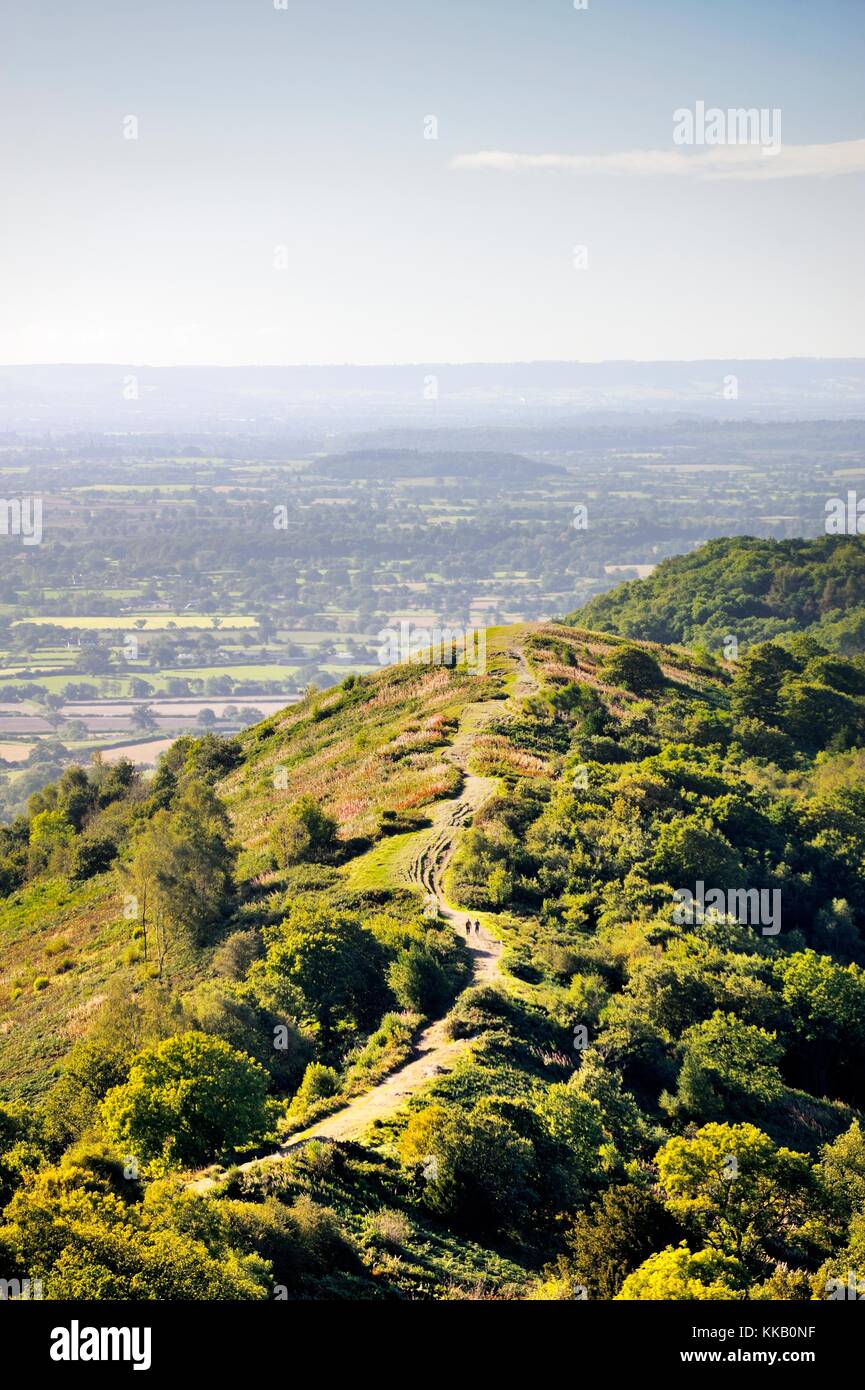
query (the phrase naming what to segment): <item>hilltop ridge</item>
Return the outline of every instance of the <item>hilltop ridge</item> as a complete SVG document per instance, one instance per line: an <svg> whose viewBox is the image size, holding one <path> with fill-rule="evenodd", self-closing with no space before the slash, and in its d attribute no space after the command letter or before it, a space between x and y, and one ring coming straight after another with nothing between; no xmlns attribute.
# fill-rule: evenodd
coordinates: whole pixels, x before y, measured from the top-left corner
<svg viewBox="0 0 865 1390"><path fill-rule="evenodd" d="M9 1270L31 1269L62 1297L126 1296L175 1297L193 1266L198 1297L269 1298L275 1282L301 1297L490 1298L664 1297L671 1278L685 1297L805 1297L846 1260L859 1228L826 1197L836 1168L859 1151L865 1028L865 805L858 790L865 746L865 679L861 667L814 645L755 647L738 661L550 622L488 630L484 671L413 662L346 679L230 739L179 739L148 784L128 768L72 772L33 799L29 818L3 833L0 1012L0 1176L4 1182L0 1256ZM719 1263L677 1185L705 1149L763 1165L770 1225L731 1231ZM589 1251L623 1241L612 1267L601 1269ZM42 1211L61 1234L50 1248L38 1243ZM165 1239L179 1252L168 1274L153 1253ZM701 907L709 891L730 905L719 914ZM206 1204L190 1229L188 1201ZM711 1186L693 1199L711 1213Z"/></svg>

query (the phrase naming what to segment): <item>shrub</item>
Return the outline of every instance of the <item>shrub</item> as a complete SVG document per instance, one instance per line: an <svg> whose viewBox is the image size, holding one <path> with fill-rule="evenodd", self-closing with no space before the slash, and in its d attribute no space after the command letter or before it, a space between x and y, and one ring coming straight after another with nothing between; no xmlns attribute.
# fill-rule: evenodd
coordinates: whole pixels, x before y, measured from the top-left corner
<svg viewBox="0 0 865 1390"><path fill-rule="evenodd" d="M411 1226L404 1213L393 1209L382 1209L367 1216L364 1225L364 1233L370 1244L393 1250L404 1249L411 1235Z"/></svg>
<svg viewBox="0 0 865 1390"><path fill-rule="evenodd" d="M261 1140L268 1126L267 1071L245 1054L236 1051L221 1039L193 1032L174 1036L140 1053L131 1066L128 1082L109 1091L101 1107L107 1133L118 1142L127 1145L144 1160L159 1161L172 1166L197 1166Z"/></svg>
<svg viewBox="0 0 865 1390"><path fill-rule="evenodd" d="M259 932L253 929L232 932L215 952L213 962L214 968L218 974L224 975L232 980L240 980L244 978L253 962L264 954L264 944Z"/></svg>
<svg viewBox="0 0 865 1390"><path fill-rule="evenodd" d="M447 973L432 953L419 943L413 943L399 953L388 969L387 976L388 984L401 1008L428 1016L437 1016L446 1005L450 996L449 982Z"/></svg>
<svg viewBox="0 0 865 1390"><path fill-rule="evenodd" d="M643 648L625 645L617 649L606 658L599 670L600 678L607 684L622 687L638 695L651 695L663 688L665 681L659 662L653 654Z"/></svg>
<svg viewBox="0 0 865 1390"><path fill-rule="evenodd" d="M335 845L338 826L337 821L326 813L311 796L304 796L294 803L284 815L278 820L271 833L271 846L277 867L282 868L304 861L315 860L326 857Z"/></svg>

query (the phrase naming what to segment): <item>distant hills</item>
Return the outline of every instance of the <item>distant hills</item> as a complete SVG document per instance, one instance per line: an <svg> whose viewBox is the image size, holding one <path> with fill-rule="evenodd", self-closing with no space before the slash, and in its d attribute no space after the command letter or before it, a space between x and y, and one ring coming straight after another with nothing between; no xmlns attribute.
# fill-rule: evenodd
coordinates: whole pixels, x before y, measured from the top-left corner
<svg viewBox="0 0 865 1390"><path fill-rule="evenodd" d="M690 554L668 558L646 579L630 581L590 601L566 621L636 639L718 647L729 634L749 643L804 632L819 639L830 649L850 654L865 650L865 537L825 537L812 540L771 540L749 537L715 539Z"/></svg>
<svg viewBox="0 0 865 1390"><path fill-rule="evenodd" d="M261 433L314 430L324 437L346 431L397 427L522 426L591 415L688 414L725 420L845 418L865 415L865 358L772 360L727 359L685 362L559 362L306 366L150 366L144 363L0 365L0 431L103 429L143 432L175 429Z"/></svg>

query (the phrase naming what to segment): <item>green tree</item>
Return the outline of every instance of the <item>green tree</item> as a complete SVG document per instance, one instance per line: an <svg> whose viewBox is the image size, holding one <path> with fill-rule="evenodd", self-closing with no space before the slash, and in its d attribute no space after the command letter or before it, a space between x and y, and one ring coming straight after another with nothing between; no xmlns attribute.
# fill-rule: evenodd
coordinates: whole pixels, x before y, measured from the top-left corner
<svg viewBox="0 0 865 1390"><path fill-rule="evenodd" d="M555 1083L546 1089L537 1107L537 1112L553 1139L565 1148L576 1171L585 1182L597 1176L601 1165L601 1150L607 1136L603 1122L603 1114L599 1104L566 1083Z"/></svg>
<svg viewBox="0 0 865 1390"><path fill-rule="evenodd" d="M784 1085L777 1065L783 1053L774 1033L745 1023L735 1015L716 1010L710 1018L689 1028L683 1036L680 1048L682 1062L675 1101L669 1108L702 1121L750 1117L783 1095Z"/></svg>
<svg viewBox="0 0 865 1390"><path fill-rule="evenodd" d="M503 908L512 898L514 885L513 877L504 864L499 863L494 866L490 872L487 884L489 901L496 908Z"/></svg>
<svg viewBox="0 0 865 1390"><path fill-rule="evenodd" d="M619 686L641 696L651 696L661 690L666 683L659 661L653 653L643 648L625 645L617 648L605 659L599 670L601 680L613 686Z"/></svg>
<svg viewBox="0 0 865 1390"><path fill-rule="evenodd" d="M865 1094L861 1078L862 1063L865 1058L865 972L854 964L843 966L810 949L784 958L775 965L786 1010L789 1054L796 1079L818 1093L824 1093L830 1085L856 1101Z"/></svg>
<svg viewBox="0 0 865 1390"><path fill-rule="evenodd" d="M150 731L156 728L158 724L157 718L152 708L148 705L134 705L130 717L130 725L133 730Z"/></svg>
<svg viewBox="0 0 865 1390"><path fill-rule="evenodd" d="M854 1214L865 1211L865 1140L859 1119L853 1121L849 1129L821 1149L817 1173L820 1186L844 1221L849 1221Z"/></svg>
<svg viewBox="0 0 865 1390"><path fill-rule="evenodd" d="M256 1143L263 1137L268 1127L267 1071L250 1057L235 1050L221 1039L194 1032L172 1037L140 1053L131 1066L127 1082L109 1091L100 1109L107 1134L146 1161L159 1161L170 1167L191 1167L232 1155L236 1149Z"/></svg>
<svg viewBox="0 0 865 1390"><path fill-rule="evenodd" d="M749 718L759 720L769 725L778 725L781 720L780 691L785 678L799 669L794 657L782 647L770 642L751 647L740 660L731 688L731 709L737 720Z"/></svg>
<svg viewBox="0 0 865 1390"><path fill-rule="evenodd" d="M670 1247L649 1256L642 1265L626 1278L615 1299L622 1301L729 1301L746 1299L749 1295L745 1286L746 1272L740 1261L715 1249L709 1249L693 1252L684 1243L676 1247Z"/></svg>
<svg viewBox="0 0 865 1390"><path fill-rule="evenodd" d="M436 1016L447 1003L450 996L448 975L434 954L419 943L413 943L399 952L387 970L387 982L397 1001L403 1009L429 1016Z"/></svg>
<svg viewBox="0 0 865 1390"><path fill-rule="evenodd" d="M336 819L326 813L314 798L308 795L300 798L278 819L271 832L271 846L277 866L281 868L303 861L316 861L327 857L335 846L338 827Z"/></svg>
<svg viewBox="0 0 865 1390"><path fill-rule="evenodd" d="M708 1245L738 1259L754 1258L759 1264L767 1245L792 1241L809 1212L813 1196L810 1164L807 1156L776 1145L767 1135L751 1124L712 1124L701 1127L693 1137L673 1137L659 1150L656 1160L661 1190L667 1208L678 1219L698 1232Z"/></svg>
<svg viewBox="0 0 865 1390"><path fill-rule="evenodd" d="M126 1181L126 1195L120 1195L106 1165L82 1167L74 1156L32 1175L7 1206L0 1229L0 1251L8 1252L13 1276L42 1279L47 1295L56 1300L210 1301L262 1300L268 1297L273 1284L269 1264L260 1256L233 1248L228 1217L215 1203L185 1193L167 1194L155 1183L142 1201L135 1200L137 1184ZM122 1173L123 1163L114 1165Z"/></svg>
<svg viewBox="0 0 865 1390"><path fill-rule="evenodd" d="M385 978L387 956L372 932L363 927L354 915L318 902L294 906L280 925L270 931L266 958L250 967L249 985L262 1002L277 1012L292 1015L319 1030L327 1043L340 1031L373 1027L389 1002Z"/></svg>
<svg viewBox="0 0 865 1390"><path fill-rule="evenodd" d="M536 1170L536 1153L531 1141L519 1133L503 1115L481 1102L467 1113L452 1107L433 1106L412 1116L400 1148L404 1160L411 1155L424 1165L423 1202L431 1209L464 1229L481 1232L518 1227L527 1220L536 1200L533 1187Z"/></svg>
<svg viewBox="0 0 865 1390"><path fill-rule="evenodd" d="M564 1262L568 1274L594 1297L606 1300L615 1298L625 1278L652 1254L681 1237L680 1229L660 1201L646 1188L633 1182L608 1188L589 1210L578 1214L566 1238L569 1253Z"/></svg>
<svg viewBox="0 0 865 1390"><path fill-rule="evenodd" d="M30 824L30 847L47 854L55 848L69 845L74 837L74 828L62 810L45 810L34 816Z"/></svg>
<svg viewBox="0 0 865 1390"><path fill-rule="evenodd" d="M164 808L151 817L133 844L129 861L120 871L144 941L145 959L153 962L161 975L168 953L185 937L200 946L225 914L232 899L235 851L229 841L229 824L220 800L206 783L193 779L187 783L171 811Z"/></svg>
<svg viewBox="0 0 865 1390"><path fill-rule="evenodd" d="M660 879L677 887L689 886L700 879L711 888L724 888L741 884L744 873L739 856L730 841L705 817L697 813L662 823L658 834L655 854L650 868Z"/></svg>

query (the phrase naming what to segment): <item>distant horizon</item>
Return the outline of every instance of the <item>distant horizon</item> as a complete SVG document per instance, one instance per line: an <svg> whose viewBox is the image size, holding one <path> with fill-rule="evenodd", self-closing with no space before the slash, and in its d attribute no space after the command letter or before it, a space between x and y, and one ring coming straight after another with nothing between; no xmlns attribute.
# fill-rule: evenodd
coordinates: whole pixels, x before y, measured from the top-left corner
<svg viewBox="0 0 865 1390"><path fill-rule="evenodd" d="M419 358L409 361L314 361L271 363L256 361L229 363L201 361L191 362L139 360L133 358L92 360L78 362L69 360L45 362L23 361L0 361L0 370L23 368L37 370L137 367L157 370L270 371L314 369L405 370L428 366L470 367L527 366L560 366L695 365L737 362L789 363L832 362L865 363L865 354L815 354L769 355L712 355L695 357L622 357L581 358L557 357L447 359L439 357Z"/></svg>

